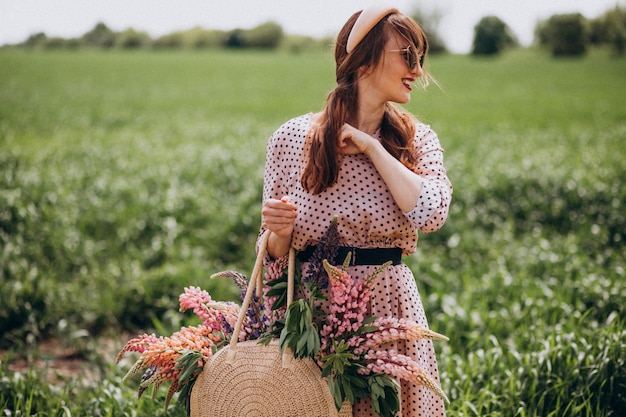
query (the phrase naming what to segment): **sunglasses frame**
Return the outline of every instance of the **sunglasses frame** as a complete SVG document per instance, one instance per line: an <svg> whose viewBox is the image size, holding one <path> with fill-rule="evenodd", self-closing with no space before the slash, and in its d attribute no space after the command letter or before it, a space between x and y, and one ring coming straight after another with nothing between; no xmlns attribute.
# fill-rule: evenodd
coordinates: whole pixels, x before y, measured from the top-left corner
<svg viewBox="0 0 626 417"><path fill-rule="evenodd" d="M410 45L405 48L395 50L391 50L388 52L401 52L403 58L410 70L414 69L417 64L419 59L420 67L423 67L425 57L423 53L415 53L411 45Z"/></svg>

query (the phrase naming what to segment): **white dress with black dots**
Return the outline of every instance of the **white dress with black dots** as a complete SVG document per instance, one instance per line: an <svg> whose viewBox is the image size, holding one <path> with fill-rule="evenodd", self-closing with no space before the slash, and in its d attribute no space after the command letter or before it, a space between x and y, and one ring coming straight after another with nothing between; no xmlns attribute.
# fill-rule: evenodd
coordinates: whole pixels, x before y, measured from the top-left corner
<svg viewBox="0 0 626 417"><path fill-rule="evenodd" d="M287 194L299 208L292 238L292 246L299 251L317 243L325 233L332 217L338 215L338 229L343 245L366 248L379 247L400 247L407 256L415 251L418 238L418 229L427 232L438 230L447 218L452 191L443 163L443 152L436 134L426 124L416 123L415 145L418 151L418 166L416 171L423 179L422 190L414 210L403 213L393 199L387 187L373 165L364 154L344 156L337 183L316 196L303 190L300 181L303 165L302 154L306 137L311 125L311 113L293 119L284 124L270 137L267 149L263 199L279 199ZM427 321L413 274L406 265L401 264L386 269L377 279L372 294L371 313L377 316L408 317L427 328ZM442 400L426 388L410 383L402 383L402 417L444 416L445 412ZM414 358L435 380L440 381L432 341L397 343L385 347ZM367 400L353 406L354 417L375 416ZM349 273L355 276L366 276L376 266L350 266Z"/></svg>

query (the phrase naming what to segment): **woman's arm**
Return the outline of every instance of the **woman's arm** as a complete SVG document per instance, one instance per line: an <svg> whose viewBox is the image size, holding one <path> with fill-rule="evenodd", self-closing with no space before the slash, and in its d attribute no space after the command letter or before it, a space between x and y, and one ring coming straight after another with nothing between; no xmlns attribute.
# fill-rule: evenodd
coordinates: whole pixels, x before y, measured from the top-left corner
<svg viewBox="0 0 626 417"><path fill-rule="evenodd" d="M289 201L289 197L284 197L279 200L275 199L268 199L264 201L262 211L262 228L271 231L267 245L268 254L275 259L287 254L290 248L291 242L291 238L297 213L297 206Z"/></svg>
<svg viewBox="0 0 626 417"><path fill-rule="evenodd" d="M287 177L284 167L285 150L284 137L289 135L284 132L289 129L286 124L280 127L269 139L266 150L266 158L264 175L261 234L266 230L271 232L267 245L267 250L270 257L276 259L288 253L291 243L291 239L297 214L297 206L286 197L289 192L285 183Z"/></svg>
<svg viewBox="0 0 626 417"><path fill-rule="evenodd" d="M443 165L443 151L435 134L429 130L416 140L418 164L414 172L389 154L380 141L346 123L342 132L342 136L339 143L339 150L345 154L363 153L367 155L386 184L396 203L403 212L417 227L426 232L436 230L442 226L446 219L451 198L452 188Z"/></svg>

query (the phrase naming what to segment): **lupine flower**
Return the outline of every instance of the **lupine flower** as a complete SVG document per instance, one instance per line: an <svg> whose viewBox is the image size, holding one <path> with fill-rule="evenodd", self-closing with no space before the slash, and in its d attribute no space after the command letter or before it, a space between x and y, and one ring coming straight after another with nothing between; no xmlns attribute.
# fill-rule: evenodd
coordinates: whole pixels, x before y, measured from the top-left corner
<svg viewBox="0 0 626 417"><path fill-rule="evenodd" d="M214 302L207 292L197 287L184 287L184 293L179 296L180 311L183 312L189 309L193 309L193 311L202 321L205 326L217 331L221 329L221 323L222 317L221 312L210 308L208 305Z"/></svg>
<svg viewBox="0 0 626 417"><path fill-rule="evenodd" d="M239 309L238 305L232 302L215 302L207 292L197 287L186 287L183 294L179 295L180 311L183 312L189 309L193 309L194 313L203 321L203 325L217 330L221 330L225 320L230 326L234 326L237 320ZM234 271L225 271L224 274L228 273ZM245 275L243 279L245 283Z"/></svg>
<svg viewBox="0 0 626 417"><path fill-rule="evenodd" d="M275 322L284 318L286 311L286 305L283 306L277 309L273 309L272 307L279 297L278 295L269 296L268 293L272 288L267 283L280 279L288 266L288 261L289 259L288 254L279 258L267 265L264 277L263 296L263 301L264 313L270 322Z"/></svg>
<svg viewBox="0 0 626 417"><path fill-rule="evenodd" d="M125 380L148 368L143 374L138 393L140 397L149 386L153 385L153 392L157 390L161 384L170 380L176 387L172 394L178 390L178 377L181 371L180 369L175 369L176 362L185 350L193 350L202 353L203 363L212 355L212 347L223 341L222 337L210 327L202 325L195 327L184 327L170 337L161 337L157 338L153 335L143 335L128 341L115 360L119 361L125 352L140 352L140 357L126 374Z"/></svg>
<svg viewBox="0 0 626 417"><path fill-rule="evenodd" d="M351 335L359 330L367 316L367 309L371 296L371 286L375 276L379 274L382 269L378 268L366 278L357 280L353 278L345 269L334 266L324 260L323 265L328 275L330 286L329 291L330 311L320 331L322 346L322 350L332 352L333 340L340 339L349 339ZM348 258L345 262L350 262Z"/></svg>
<svg viewBox="0 0 626 417"><path fill-rule="evenodd" d="M148 380L157 372L158 368L157 366L150 366L145 372L142 377L140 383L140 385L138 391L138 398L140 398L143 394L147 389L148 388L143 386L143 383Z"/></svg>
<svg viewBox="0 0 626 417"><path fill-rule="evenodd" d="M215 311L221 313L222 319L219 324L221 329L226 331L224 332L228 334L231 333L225 330L228 328L233 328L237 321L240 307L236 303L230 302L215 302L207 304L208 308Z"/></svg>
<svg viewBox="0 0 626 417"><path fill-rule="evenodd" d="M400 340L412 340L427 339L445 341L449 340L447 337L431 330L423 327L411 320L405 318L381 317L375 320L371 326L377 329L354 337L349 340L349 345L357 347L354 351L355 354L360 354L387 343Z"/></svg>
<svg viewBox="0 0 626 417"><path fill-rule="evenodd" d="M267 331L270 325L270 321L265 315L264 310L260 306L260 300L254 293L246 313L246 318L243 323L239 337L239 341L258 339L261 335ZM236 271L229 270L214 274L210 278L219 278L223 277L232 279L240 289L240 299L243 300L247 291L248 283L246 276ZM229 327L234 327L235 322L229 322ZM219 327L223 327L220 323Z"/></svg>
<svg viewBox="0 0 626 417"><path fill-rule="evenodd" d="M153 334L144 334L136 337L128 341L122 349L116 356L116 363L120 361L125 352L132 352L143 353L147 349L158 341L164 337L157 337Z"/></svg>
<svg viewBox="0 0 626 417"><path fill-rule="evenodd" d="M362 374L377 373L383 373L394 377L401 380L410 381L426 387L442 398L445 402L449 402L448 398L436 381L432 379L428 373L419 366L414 360L407 356L400 354L393 350L388 351L377 351L371 350L363 357L369 363L361 372Z"/></svg>
<svg viewBox="0 0 626 417"><path fill-rule="evenodd" d="M240 289L240 299L244 299L247 289L248 282L246 276L236 271L230 270L225 271L219 272L212 275L211 276L212 279L219 278L228 278L232 280Z"/></svg>
<svg viewBox="0 0 626 417"><path fill-rule="evenodd" d="M336 216L331 219L331 222L325 234L318 243L309 261L309 264L303 282L319 286L321 288L326 288L328 285L328 275L323 266L323 260L333 260L336 258L340 241L339 237L337 217Z"/></svg>

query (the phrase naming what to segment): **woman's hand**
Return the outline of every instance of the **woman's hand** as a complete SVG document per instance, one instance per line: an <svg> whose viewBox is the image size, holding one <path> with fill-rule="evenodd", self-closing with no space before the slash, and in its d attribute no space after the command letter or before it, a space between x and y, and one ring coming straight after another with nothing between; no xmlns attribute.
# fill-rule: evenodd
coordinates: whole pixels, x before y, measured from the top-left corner
<svg viewBox="0 0 626 417"><path fill-rule="evenodd" d="M370 150L378 141L377 139L345 122L342 128L339 139L338 148L341 153L347 155L352 155L361 153L368 154Z"/></svg>
<svg viewBox="0 0 626 417"><path fill-rule="evenodd" d="M416 204L422 188L422 178L417 174L406 167L386 150L380 141L366 133L346 123L341 130L338 146L339 151L344 155L365 154L372 162L379 174L386 184L399 207L403 212L407 212L413 209Z"/></svg>
<svg viewBox="0 0 626 417"><path fill-rule="evenodd" d="M280 237L286 237L290 238L293 231L295 220L297 216L297 206L290 201L289 197L285 196L279 200L275 199L268 199L263 203L262 212L262 217L263 227Z"/></svg>
<svg viewBox="0 0 626 417"><path fill-rule="evenodd" d="M277 258L287 253L291 243L291 239L297 214L297 206L286 195L279 200L275 199L268 199L264 201L262 209L262 227L272 232L268 242L268 252L272 257Z"/></svg>

